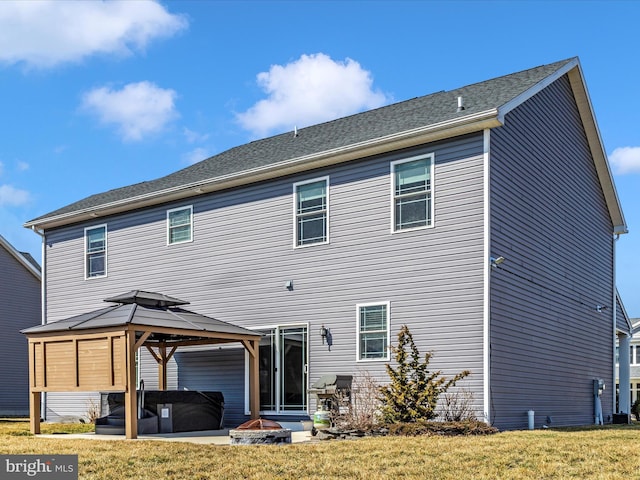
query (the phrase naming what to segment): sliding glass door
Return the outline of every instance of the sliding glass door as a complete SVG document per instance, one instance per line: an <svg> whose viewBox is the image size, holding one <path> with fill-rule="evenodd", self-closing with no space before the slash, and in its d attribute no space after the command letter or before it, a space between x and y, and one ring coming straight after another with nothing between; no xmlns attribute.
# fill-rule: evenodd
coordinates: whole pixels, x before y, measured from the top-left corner
<svg viewBox="0 0 640 480"><path fill-rule="evenodd" d="M265 335L260 342L260 410L264 412L282 413L307 411L307 326L282 326L259 331Z"/></svg>

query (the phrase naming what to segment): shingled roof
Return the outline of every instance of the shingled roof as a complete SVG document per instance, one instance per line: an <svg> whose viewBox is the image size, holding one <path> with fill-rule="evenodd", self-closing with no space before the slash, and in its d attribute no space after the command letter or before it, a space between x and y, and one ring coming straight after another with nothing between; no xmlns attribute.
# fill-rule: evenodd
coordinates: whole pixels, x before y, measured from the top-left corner
<svg viewBox="0 0 640 480"><path fill-rule="evenodd" d="M248 143L231 149L164 177L93 195L27 222L26 227L47 228L85 220L92 216L116 213L270 178L412 145L408 139L420 137L423 144L428 131L435 140L434 131L442 132L440 138L500 126L510 104L517 103L518 99L549 81L579 65L576 57L448 91L439 92L301 129ZM462 97L465 109L458 111L458 97ZM467 124L466 131L460 128Z"/></svg>

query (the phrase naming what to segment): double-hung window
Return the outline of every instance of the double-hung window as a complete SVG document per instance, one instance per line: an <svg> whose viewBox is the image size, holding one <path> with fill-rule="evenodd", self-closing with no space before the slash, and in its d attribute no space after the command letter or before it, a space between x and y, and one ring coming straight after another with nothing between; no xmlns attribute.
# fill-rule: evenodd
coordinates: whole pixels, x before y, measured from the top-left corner
<svg viewBox="0 0 640 480"><path fill-rule="evenodd" d="M397 231L428 227L432 226L433 218L432 177L434 158L434 154L428 154L391 162L392 192L392 231Z"/></svg>
<svg viewBox="0 0 640 480"><path fill-rule="evenodd" d="M389 360L389 318L390 302L380 302L382 303L362 304L357 305L357 360Z"/></svg>
<svg viewBox="0 0 640 480"><path fill-rule="evenodd" d="M294 246L304 246L308 245L328 242L329 182L329 177L294 184L294 198L295 238Z"/></svg>
<svg viewBox="0 0 640 480"><path fill-rule="evenodd" d="M107 225L85 228L85 278L92 278L106 276L107 272Z"/></svg>
<svg viewBox="0 0 640 480"><path fill-rule="evenodd" d="M191 242L193 234L193 210L192 206L188 206L172 209L167 211L167 242L169 245L178 243Z"/></svg>

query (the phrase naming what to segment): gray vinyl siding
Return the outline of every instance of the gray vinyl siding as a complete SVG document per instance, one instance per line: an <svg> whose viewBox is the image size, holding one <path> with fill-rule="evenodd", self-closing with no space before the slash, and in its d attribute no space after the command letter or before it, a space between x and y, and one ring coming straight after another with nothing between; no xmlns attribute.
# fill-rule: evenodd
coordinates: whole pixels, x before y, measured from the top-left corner
<svg viewBox="0 0 640 480"><path fill-rule="evenodd" d="M0 245L0 325L3 343L0 352L0 375L2 379L2 385L0 389L0 416L29 415L29 393L27 340L19 331L41 323L41 297L40 280L22 264L9 252Z"/></svg>
<svg viewBox="0 0 640 480"><path fill-rule="evenodd" d="M554 425L576 425L593 423L592 379L603 378L611 389L613 371L612 358L612 225L568 80L564 76L507 115L505 126L491 130L491 254L505 256L506 262L491 272L491 399L491 422L500 428L527 428L527 410L534 409L536 416L535 426L540 428L550 416ZM605 423L613 411L611 393L602 396ZM601 313L596 312L596 304L610 306Z"/></svg>
<svg viewBox="0 0 640 480"><path fill-rule="evenodd" d="M93 410L97 408L99 413L101 398L99 392L49 392L44 395L45 398L44 419L51 422L74 422L80 419L88 420Z"/></svg>
<svg viewBox="0 0 640 480"><path fill-rule="evenodd" d="M479 133L389 155L374 157L302 174L193 198L189 201L173 203L46 232L48 280L47 285L49 322L101 307L103 298L135 289L160 292L190 301L188 309L245 327L252 328L294 324L306 325L309 333L309 385L325 374L355 374L365 369L381 381L387 379L383 361L356 362L356 304L390 301L392 343L401 325L408 324L421 351L434 351L432 366L449 376L467 368L473 373L463 385L471 391L480 416L483 403L483 237L483 136ZM434 185L435 213L433 228L391 234L390 162L420 153L435 153ZM244 377L244 364L233 357L221 360L215 351L201 359L179 350L175 357L179 388L214 388L225 384L226 407L232 417L244 409L244 392L237 382ZM329 175L329 244L293 248L293 183ZM106 223L108 227L108 277L84 280L83 228ZM193 242L166 246L166 209L194 205ZM330 349L321 343L319 328L324 324L331 332L333 343ZM293 291L284 288L287 280L293 281ZM205 380L208 365L212 381Z"/></svg>
<svg viewBox="0 0 640 480"><path fill-rule="evenodd" d="M178 390L218 391L222 393L225 401L224 420L224 426L229 427L237 426L246 420L245 409L245 399L244 395L245 383L244 373L245 369L245 356L243 347L224 347L205 351L191 351L185 350L176 352L176 363L178 367Z"/></svg>

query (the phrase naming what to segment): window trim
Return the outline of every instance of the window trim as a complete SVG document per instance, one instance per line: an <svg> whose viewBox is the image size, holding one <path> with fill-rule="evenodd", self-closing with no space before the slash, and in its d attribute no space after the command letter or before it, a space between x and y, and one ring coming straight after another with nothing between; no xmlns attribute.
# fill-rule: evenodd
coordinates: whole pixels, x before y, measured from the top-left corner
<svg viewBox="0 0 640 480"><path fill-rule="evenodd" d="M84 276L85 280L91 280L99 278L103 278L108 276L108 228L106 223L84 228L84 234L83 238L84 246ZM89 276L88 262L89 258L88 245L88 231L99 229L104 227L104 274L98 275L93 275Z"/></svg>
<svg viewBox="0 0 640 480"><path fill-rule="evenodd" d="M193 209L193 205L187 205L166 210L166 238L167 246L193 242L193 230L194 222ZM189 209L189 216L190 220L189 224L190 230L189 240L184 240L173 242L171 242L171 236L170 213Z"/></svg>
<svg viewBox="0 0 640 480"><path fill-rule="evenodd" d="M303 181L293 183L293 248L296 249L328 244L330 243L330 177L328 176L318 177ZM299 244L298 233L298 215L297 206L298 200L297 189L299 186L319 182L324 180L325 184L326 200L325 240L321 242L317 242L304 244Z"/></svg>
<svg viewBox="0 0 640 480"><path fill-rule="evenodd" d="M435 153L431 153L416 155L411 157L393 161L390 162L390 196L391 216L390 229L391 233L399 233L424 229L434 228L435 222L435 177L434 173ZM396 166L401 164L424 159L429 159L430 187L426 192L430 194L430 208L428 213L430 221L427 225L403 229L396 229L396 212L395 205L396 201L395 188L395 174Z"/></svg>
<svg viewBox="0 0 640 480"><path fill-rule="evenodd" d="M371 362L390 361L390 337L391 327L390 323L391 319L390 301L379 301L377 302L372 302L356 304L356 362L362 362L366 363ZM376 358L361 358L360 343L361 338L360 321L360 311L362 307L377 306L382 306L382 305L386 306L386 345L387 343L386 354L384 357Z"/></svg>

